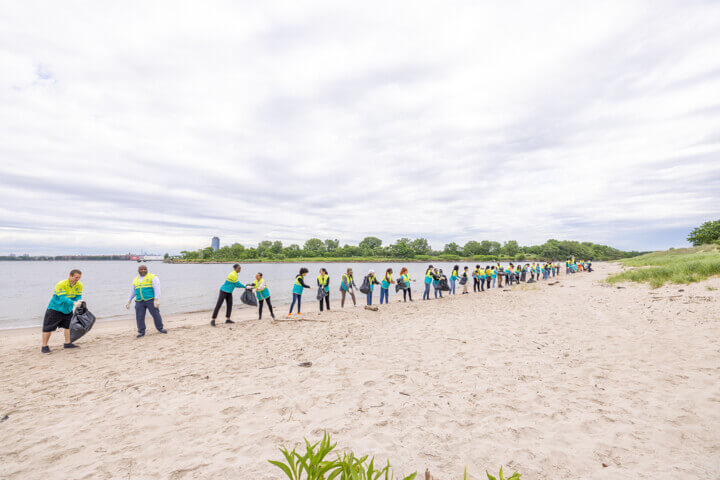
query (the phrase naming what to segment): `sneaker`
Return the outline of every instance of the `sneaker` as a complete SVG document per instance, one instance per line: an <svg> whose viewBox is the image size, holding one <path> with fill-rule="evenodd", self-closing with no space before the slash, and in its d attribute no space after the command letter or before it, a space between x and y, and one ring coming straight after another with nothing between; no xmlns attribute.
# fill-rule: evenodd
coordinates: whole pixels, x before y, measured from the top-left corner
<svg viewBox="0 0 720 480"><path fill-rule="evenodd" d="M210 325L214 327L216 326L216 322L215 319L212 319L210 323Z"/></svg>
<svg viewBox="0 0 720 480"><path fill-rule="evenodd" d="M78 346L72 343L65 343L64 346L65 349L79 348Z"/></svg>
<svg viewBox="0 0 720 480"><path fill-rule="evenodd" d="M227 324L234 324L235 322L229 319L228 319L224 322Z"/></svg>
<svg viewBox="0 0 720 480"><path fill-rule="evenodd" d="M276 320L275 319L274 313L273 315L271 315L272 320Z"/></svg>
<svg viewBox="0 0 720 480"><path fill-rule="evenodd" d="M51 352L48 346L42 346L41 351L41 353L46 354L52 353Z"/></svg>
<svg viewBox="0 0 720 480"><path fill-rule="evenodd" d="M167 330L165 329L161 329L159 330L158 331L158 332L163 334L167 334Z"/></svg>
<svg viewBox="0 0 720 480"><path fill-rule="evenodd" d="M138 333L136 336L136 338L141 338L145 336L145 333Z"/></svg>
<svg viewBox="0 0 720 480"><path fill-rule="evenodd" d="M288 315L286 316L291 317L292 315L292 313L288 313Z"/></svg>

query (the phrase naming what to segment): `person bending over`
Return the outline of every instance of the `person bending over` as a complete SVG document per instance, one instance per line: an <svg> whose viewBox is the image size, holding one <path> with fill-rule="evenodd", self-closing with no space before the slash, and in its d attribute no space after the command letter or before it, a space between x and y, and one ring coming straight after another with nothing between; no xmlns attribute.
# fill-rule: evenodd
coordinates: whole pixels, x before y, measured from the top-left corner
<svg viewBox="0 0 720 480"><path fill-rule="evenodd" d="M42 343L41 352L47 354L51 353L48 344L52 332L59 328L63 328L65 340L64 348L76 348L77 346L70 341L70 323L74 309L80 305L83 291L83 285L80 281L82 274L80 270L75 269L71 270L68 278L59 282L55 285L54 292L45 314L42 331Z"/></svg>

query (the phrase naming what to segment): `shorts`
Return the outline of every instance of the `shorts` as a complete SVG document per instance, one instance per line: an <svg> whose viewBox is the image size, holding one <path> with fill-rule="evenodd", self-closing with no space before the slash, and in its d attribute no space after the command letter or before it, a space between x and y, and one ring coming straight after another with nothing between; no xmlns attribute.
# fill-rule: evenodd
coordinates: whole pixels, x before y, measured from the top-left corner
<svg viewBox="0 0 720 480"><path fill-rule="evenodd" d="M70 322L72 317L72 313L67 313L67 314L51 309L47 309L45 315L43 323L43 332L52 332L59 328L70 329Z"/></svg>

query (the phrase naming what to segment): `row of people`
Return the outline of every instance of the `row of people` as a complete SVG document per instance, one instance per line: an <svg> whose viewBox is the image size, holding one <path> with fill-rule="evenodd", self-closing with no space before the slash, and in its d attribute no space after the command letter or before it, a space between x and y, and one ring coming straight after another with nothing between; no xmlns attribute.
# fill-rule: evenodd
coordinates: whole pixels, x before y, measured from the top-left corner
<svg viewBox="0 0 720 480"><path fill-rule="evenodd" d="M560 273L560 263L554 262L503 266L499 264L482 268L478 264L471 273L466 265L460 273L460 267L455 265L449 278L438 268L429 265L425 272L423 300L430 300L430 286L434 289L434 298L442 298L444 291L455 296L457 283L463 286L462 294L468 294L469 278L473 278L473 292L503 286L503 278L507 285L526 281L528 276L533 280L547 279ZM64 348L77 348L70 340L69 328L73 310L79 306L82 300L83 285L80 281L82 273L79 269L72 269L67 279L57 283L43 322L42 353L50 353L48 342L52 332L59 328L65 328L65 339ZM144 337L146 330L145 318L148 311L153 319L155 327L160 333L167 333L159 309L161 289L159 276L148 273L147 265L139 265L137 277L133 278L131 292L125 306L128 310L134 299L138 339ZM235 264L220 288L210 324L215 327L218 314L224 303L226 307L226 323L232 324L233 293L236 287L251 290L257 299L258 309L258 318L262 319L265 304L271 317L275 319L268 285L260 272L256 273L254 281L246 285L239 280L241 265ZM402 267L397 282L393 279L393 268L387 269L380 282L373 269L369 270L359 289L366 297L367 305L372 305L375 286L380 285L380 304L389 303L391 285L396 285L396 292L402 290L404 302L413 301L411 283L416 281L411 279L407 268ZM291 316L297 304L297 314L301 313L302 294L311 287L304 282L309 270L303 266L295 278L292 290L292 302L287 316ZM317 278L319 311L330 310L330 277L326 268L321 268ZM346 296L351 297L354 307L358 307L355 293L356 285L352 268L348 268L340 278L341 308L345 306ZM592 271L591 263L568 260L566 264L566 274L581 271Z"/></svg>

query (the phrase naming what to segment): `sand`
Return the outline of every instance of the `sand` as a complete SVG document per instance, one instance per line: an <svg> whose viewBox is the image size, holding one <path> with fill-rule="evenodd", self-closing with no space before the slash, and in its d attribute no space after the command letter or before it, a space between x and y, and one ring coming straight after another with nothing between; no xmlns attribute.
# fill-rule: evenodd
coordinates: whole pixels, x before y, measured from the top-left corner
<svg viewBox="0 0 720 480"><path fill-rule="evenodd" d="M233 326L208 327L206 313L167 318L168 336L150 332L143 340L135 339L133 321L101 323L71 352L58 347L62 335L53 335L51 356L39 354L40 329L0 332L0 417L9 416L0 423L0 479L281 479L282 473L265 460L280 457L277 446L298 444L304 436L318 440L324 430L332 433L339 446L391 460L397 473L429 470L437 479L460 479L465 465L473 479L484 478L484 469L518 470L524 479L667 478L720 478L720 289L720 278L688 286L671 286L653 290L641 285L607 286L599 281L619 266L598 263L596 273L561 276L557 285L549 282L428 302L400 303L397 295L377 312L348 308L318 315L316 303L300 318L275 322L246 319ZM297 364L312 361L310 369Z"/></svg>

